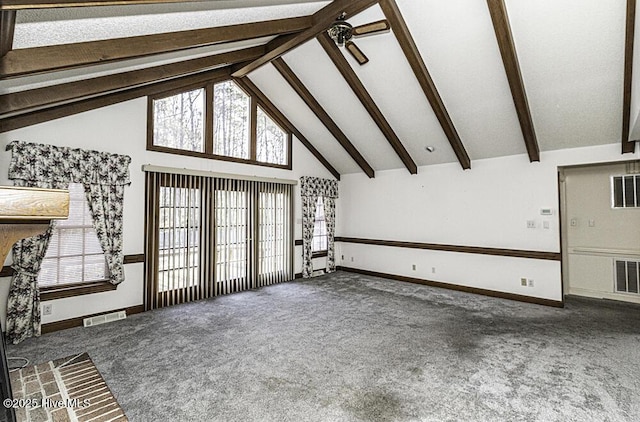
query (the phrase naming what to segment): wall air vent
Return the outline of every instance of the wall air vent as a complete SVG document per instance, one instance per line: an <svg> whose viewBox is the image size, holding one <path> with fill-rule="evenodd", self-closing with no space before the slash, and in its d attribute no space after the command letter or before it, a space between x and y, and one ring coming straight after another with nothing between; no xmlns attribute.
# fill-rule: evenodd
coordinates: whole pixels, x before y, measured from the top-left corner
<svg viewBox="0 0 640 422"><path fill-rule="evenodd" d="M639 277L640 262L632 260L623 260L615 259L615 291L618 292L640 294Z"/></svg>
<svg viewBox="0 0 640 422"><path fill-rule="evenodd" d="M84 327L88 327L92 326L99 325L110 322L119 320L126 319L126 310L117 312L86 318L83 321Z"/></svg>

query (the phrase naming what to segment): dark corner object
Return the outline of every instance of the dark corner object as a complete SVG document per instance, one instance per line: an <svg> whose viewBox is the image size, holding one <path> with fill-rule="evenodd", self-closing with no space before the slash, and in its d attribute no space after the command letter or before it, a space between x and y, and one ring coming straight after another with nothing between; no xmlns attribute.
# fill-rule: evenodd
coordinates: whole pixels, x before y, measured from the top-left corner
<svg viewBox="0 0 640 422"><path fill-rule="evenodd" d="M15 411L11 406L8 407L4 405L5 400L12 399L13 396L11 388L8 364L5 349L5 340L4 331L0 332L1 337L0 346L0 392L3 403L0 409L0 421L16 422Z"/></svg>

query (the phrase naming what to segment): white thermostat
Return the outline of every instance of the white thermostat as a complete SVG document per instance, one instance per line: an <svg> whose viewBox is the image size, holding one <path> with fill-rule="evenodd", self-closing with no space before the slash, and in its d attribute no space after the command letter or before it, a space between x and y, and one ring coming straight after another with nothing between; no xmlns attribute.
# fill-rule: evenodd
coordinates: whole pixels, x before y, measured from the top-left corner
<svg viewBox="0 0 640 422"><path fill-rule="evenodd" d="M553 215L553 211L552 208L541 208L540 210L540 214L543 215L550 216L548 215Z"/></svg>

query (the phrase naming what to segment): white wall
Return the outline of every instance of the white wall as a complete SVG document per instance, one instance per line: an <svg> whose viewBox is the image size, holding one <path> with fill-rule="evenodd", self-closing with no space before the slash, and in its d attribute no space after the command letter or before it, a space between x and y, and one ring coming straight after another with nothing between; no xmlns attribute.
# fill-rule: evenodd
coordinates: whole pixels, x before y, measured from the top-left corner
<svg viewBox="0 0 640 422"><path fill-rule="evenodd" d="M567 245L568 267L567 291L571 294L600 298L605 298L640 303L640 295L614 292L614 258L625 258L640 259L640 208L624 208L614 209L611 205L611 176L626 175L626 166L622 164L611 165L565 169L564 174L566 197Z"/></svg>
<svg viewBox="0 0 640 422"><path fill-rule="evenodd" d="M362 173L343 175L337 205L337 235L344 236L559 252L557 166L632 159L640 154L621 156L619 144L542 153L542 163L529 163L525 155L474 161L472 171L463 171L457 163L420 167L418 175L412 176L404 170L377 171L375 179L369 179ZM144 203L144 175L140 165L149 164L240 174L293 179L305 176L332 177L300 143L294 140L293 171L146 151L146 99L142 98L14 131L0 134L0 184L12 184L6 177L10 154L4 149L12 139L101 150L131 155L131 184L125 191L124 226L124 254L139 254L143 252ZM349 244L338 244L337 258L340 265L557 300L561 300L560 264L555 262ZM125 268L126 281L114 291L53 301L53 315L42 317L45 323L142 304L143 284L143 264L127 264ZM0 317L4 323L9 278L0 280ZM299 191L296 187L295 203L296 239L301 238L301 211ZM552 207L555 213L550 217L542 217L539 212L540 207ZM534 279L534 287L519 287L520 277ZM301 271L300 247L296 247L295 272ZM536 220L536 229L526 229L526 220ZM549 222L550 229L542 229L543 219ZM316 268L323 267L323 260L316 260ZM417 265L416 271L411 270L412 263Z"/></svg>
<svg viewBox="0 0 640 422"><path fill-rule="evenodd" d="M36 142L68 147L92 149L130 155L132 159L131 168L131 185L125 189L124 219L124 254L140 254L144 252L144 242L143 238L145 197L143 164L147 164L286 179L298 179L302 176L333 177L295 138L293 144L293 171L258 166L146 151L146 98L137 99L22 129L0 134L0 185L13 185L6 175L11 153L5 151L6 144L14 140ZM143 263L125 265L125 281L114 291L52 301L53 315L43 317L43 323L51 322L143 304ZM0 315L3 325L6 312L6 300L10 278L0 278ZM301 211L299 187L295 188L295 216L296 220L295 239L301 238ZM295 272L301 272L300 247L296 247ZM11 262L8 257L6 265Z"/></svg>
<svg viewBox="0 0 640 422"><path fill-rule="evenodd" d="M542 153L540 163L529 163L527 155L520 155L473 161L471 170L463 171L457 163L420 167L418 175L412 176L405 170L379 171L373 180L362 174L342 176L337 221L337 236L351 237L553 252L560 252L559 209L557 171L559 166L575 164L628 160L639 155L621 155L619 144L562 150ZM561 262L408 249L341 243L337 254L338 264L344 266L555 300L562 300ZM534 280L533 287L522 287L519 282L522 277ZM552 208L553 216L541 216L540 208ZM536 228L527 228L527 220L535 220ZM543 222L549 223L545 230Z"/></svg>

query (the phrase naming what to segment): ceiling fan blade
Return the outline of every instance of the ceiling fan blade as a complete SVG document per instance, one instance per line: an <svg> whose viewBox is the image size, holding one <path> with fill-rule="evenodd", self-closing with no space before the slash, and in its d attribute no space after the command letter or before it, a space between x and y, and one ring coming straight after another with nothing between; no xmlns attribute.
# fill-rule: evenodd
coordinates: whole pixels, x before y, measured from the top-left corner
<svg viewBox="0 0 640 422"><path fill-rule="evenodd" d="M349 41L345 42L345 47L353 57L357 60L360 65L362 65L366 64L369 60L366 56L353 42Z"/></svg>
<svg viewBox="0 0 640 422"><path fill-rule="evenodd" d="M373 22L355 27L353 29L353 36L356 37L368 35L373 35L379 33L388 31L390 29L390 25L387 20L381 20L379 21Z"/></svg>

